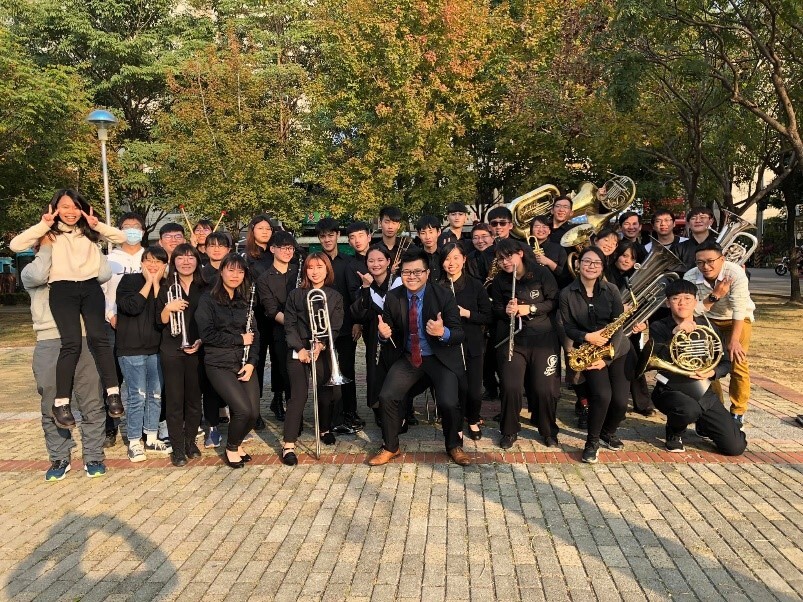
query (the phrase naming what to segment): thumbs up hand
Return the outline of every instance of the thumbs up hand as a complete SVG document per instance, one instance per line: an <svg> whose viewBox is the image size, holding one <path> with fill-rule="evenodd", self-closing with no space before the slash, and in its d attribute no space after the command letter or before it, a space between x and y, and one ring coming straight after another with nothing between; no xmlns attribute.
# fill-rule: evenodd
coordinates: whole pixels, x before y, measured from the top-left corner
<svg viewBox="0 0 803 602"><path fill-rule="evenodd" d="M390 326L384 322L382 315L378 315L378 330L379 336L385 339L390 339L392 335L392 330Z"/></svg>
<svg viewBox="0 0 803 602"><path fill-rule="evenodd" d="M430 336L441 337L444 335L445 331L444 325L441 312L438 312L436 320L428 320L426 324L426 331Z"/></svg>

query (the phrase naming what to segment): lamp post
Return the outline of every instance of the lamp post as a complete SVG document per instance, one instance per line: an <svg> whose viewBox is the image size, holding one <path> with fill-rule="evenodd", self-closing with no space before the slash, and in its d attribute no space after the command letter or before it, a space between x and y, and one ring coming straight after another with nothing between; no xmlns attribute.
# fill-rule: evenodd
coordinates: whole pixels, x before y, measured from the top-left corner
<svg viewBox="0 0 803 602"><path fill-rule="evenodd" d="M106 220L107 225L111 225L110 198L108 178L106 143L108 139L108 131L118 123L117 118L112 114L106 110L96 109L89 114L86 121L96 127L98 136L101 146L101 150L104 193Z"/></svg>

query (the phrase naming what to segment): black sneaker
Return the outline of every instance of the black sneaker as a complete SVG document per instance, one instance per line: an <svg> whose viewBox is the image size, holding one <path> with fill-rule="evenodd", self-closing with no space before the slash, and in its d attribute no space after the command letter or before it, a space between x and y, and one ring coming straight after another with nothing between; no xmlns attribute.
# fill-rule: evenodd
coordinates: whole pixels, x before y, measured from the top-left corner
<svg viewBox="0 0 803 602"><path fill-rule="evenodd" d="M336 439L333 433L332 432L328 432L322 435L321 436L321 441L326 445L335 445L336 441Z"/></svg>
<svg viewBox="0 0 803 602"><path fill-rule="evenodd" d="M59 428L71 429L75 427L76 423L70 407L70 403L60 406L52 406L51 410L54 421Z"/></svg>
<svg viewBox="0 0 803 602"><path fill-rule="evenodd" d="M116 443L117 435L115 432L107 432L103 444L103 448L110 448L114 447Z"/></svg>
<svg viewBox="0 0 803 602"><path fill-rule="evenodd" d="M202 454L199 448L196 443L193 441L185 444L185 454L188 459L201 458Z"/></svg>
<svg viewBox="0 0 803 602"><path fill-rule="evenodd" d="M356 430L350 426L344 423L336 426L331 429L333 433L340 435L352 435L356 434Z"/></svg>
<svg viewBox="0 0 803 602"><path fill-rule="evenodd" d="M259 415L256 420L254 427L254 430L260 431L266 429L266 424L264 420L261 415Z"/></svg>
<svg viewBox="0 0 803 602"><path fill-rule="evenodd" d="M665 446L668 452L685 452L685 448L683 444L682 440L680 436L672 435L672 436L667 436Z"/></svg>
<svg viewBox="0 0 803 602"><path fill-rule="evenodd" d="M615 451L619 451L624 448L624 444L619 438L614 435L607 436L601 434L600 439L601 444L608 449Z"/></svg>
<svg viewBox="0 0 803 602"><path fill-rule="evenodd" d="M513 434L511 435L503 435L498 446L503 449L510 449L517 440L517 434Z"/></svg>
<svg viewBox="0 0 803 602"><path fill-rule="evenodd" d="M594 442L587 442L584 449L582 456L582 461L585 463L594 464L598 462L598 458L599 444Z"/></svg>
<svg viewBox="0 0 803 602"><path fill-rule="evenodd" d="M187 459L184 454L182 454L174 450L170 455L171 462L173 466L180 467L187 465Z"/></svg>
<svg viewBox="0 0 803 602"><path fill-rule="evenodd" d="M115 418L121 418L125 414L125 410L119 394L115 393L113 394L109 394L106 399L107 412L110 417Z"/></svg>
<svg viewBox="0 0 803 602"><path fill-rule="evenodd" d="M365 426L365 421L355 412L351 413L347 413L344 417L346 422L351 426L358 430L362 430Z"/></svg>

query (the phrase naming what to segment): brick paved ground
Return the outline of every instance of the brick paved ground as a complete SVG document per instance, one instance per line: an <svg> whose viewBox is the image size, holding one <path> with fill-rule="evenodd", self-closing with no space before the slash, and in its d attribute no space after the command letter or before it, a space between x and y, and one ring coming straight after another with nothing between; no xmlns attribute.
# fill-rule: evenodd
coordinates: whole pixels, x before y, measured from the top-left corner
<svg viewBox="0 0 803 602"><path fill-rule="evenodd" d="M379 431L371 425L359 437L341 437L319 462L302 454L302 465L290 470L277 463L277 426L273 422L248 449L256 461L244 470L231 471L209 450L185 469L173 469L165 459L130 465L120 444L109 452L107 477L92 480L84 478L76 449L72 472L60 483L43 482L46 459L33 388L0 391L0 397L14 395L16 411L0 414L0 523L5 534L0 545L0 598L11 600L579 600L612 599L799 600L803 595L803 432L791 419L803 410L801 395L758 378L746 428L750 452L735 461L716 455L709 443L689 433L686 454L662 453L662 422L629 414L620 433L626 444L624 453L601 453L602 464L590 467L577 462L583 434L576 429L568 395L560 405L561 453L548 452L529 424L511 453L499 454L496 424L488 421L483 440L466 446L478 463L465 469L447 463L437 425L423 423L401 438L406 457L382 468L368 468L363 460L379 446ZM0 351L2 370L29 370L25 353L12 363ZM424 398L417 399L419 418L426 419ZM300 446L312 450L309 427ZM490 404L482 413L489 419L497 410Z"/></svg>

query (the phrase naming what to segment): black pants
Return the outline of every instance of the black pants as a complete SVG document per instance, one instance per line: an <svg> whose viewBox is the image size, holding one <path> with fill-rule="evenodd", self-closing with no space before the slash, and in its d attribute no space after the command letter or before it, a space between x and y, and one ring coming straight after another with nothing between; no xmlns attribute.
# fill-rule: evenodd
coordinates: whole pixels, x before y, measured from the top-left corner
<svg viewBox="0 0 803 602"><path fill-rule="evenodd" d="M637 378L634 374L640 352L639 344L640 334L629 336L631 347L627 362L627 369L626 373L630 381L630 393L633 405L635 411L643 412L654 409L650 396L649 389L647 383L646 376L642 375Z"/></svg>
<svg viewBox="0 0 803 602"><path fill-rule="evenodd" d="M274 338L270 346L271 376L271 389L274 395L281 395L285 399L289 399L290 395L290 386L289 377L287 373L287 345L284 329L279 330L274 330Z"/></svg>
<svg viewBox="0 0 803 602"><path fill-rule="evenodd" d="M204 418L210 427L218 427L220 418L219 409L225 407L225 403L209 381L204 364L200 362L200 379L203 398L203 414Z"/></svg>
<svg viewBox="0 0 803 602"><path fill-rule="evenodd" d="M258 379L260 399L263 395L265 368L270 345L273 339L272 325L263 312L255 311L256 325L260 338L260 345L258 358L255 371L255 375ZM273 370L271 370L272 386L273 388Z"/></svg>
<svg viewBox="0 0 803 602"><path fill-rule="evenodd" d="M56 367L56 399L71 398L73 379L82 347L81 317L85 326L87 341L95 359L104 389L118 386L117 370L112 346L109 341L105 319L105 298L97 279L76 282L68 281L57 281L50 284L50 309L61 336L61 347Z"/></svg>
<svg viewBox="0 0 803 602"><path fill-rule="evenodd" d="M416 368L412 364L408 353L402 358L396 361L390 368L379 396L382 418L382 426L385 450L396 451L399 447L398 437L402 419L399 407L406 394L421 380L428 379L435 390L435 399L441 418L447 451L462 445L461 431L462 427L462 416L459 399L457 375L446 367L436 356L424 356L421 367Z"/></svg>
<svg viewBox="0 0 803 602"><path fill-rule="evenodd" d="M481 418L483 369L483 355L481 354L471 357L466 354L465 358L466 364L466 373L464 377L459 379L459 392L462 411L466 419L469 424L477 424Z"/></svg>
<svg viewBox="0 0 803 602"><path fill-rule="evenodd" d="M558 341L553 333L545 334L538 345L530 344L515 344L512 361L508 361L508 349L505 344L497 350L497 359L501 374L501 406L502 420L500 428L503 435L517 434L520 429L520 415L522 408L522 382L527 392L530 408L537 418L538 430L542 437L556 437L558 433L556 418L557 401L560 395L560 380L558 350Z"/></svg>
<svg viewBox="0 0 803 602"><path fill-rule="evenodd" d="M259 414L259 389L255 370L249 381L238 381L237 371L207 366L206 371L211 384L229 407L231 416L229 425L226 449L230 451L237 451L247 433L253 429Z"/></svg>
<svg viewBox="0 0 803 602"><path fill-rule="evenodd" d="M493 338L489 337L485 339L486 343L484 356L483 373L483 384L485 388L489 393L494 394L498 392L499 388L499 383L497 379L497 368L496 349L493 342Z"/></svg>
<svg viewBox="0 0 803 602"><path fill-rule="evenodd" d="M335 339L335 347L337 354L338 365L341 373L349 382L340 386L340 399L335 401L333 410L332 423L338 425L344 422L344 414L354 414L357 410L355 372L355 359L357 343L352 339L350 331L347 336L341 336Z"/></svg>
<svg viewBox="0 0 803 602"><path fill-rule="evenodd" d="M658 383L652 392L652 399L656 407L667 416L667 435L683 436L688 425L694 423L709 436L722 454L729 456L740 456L746 449L746 436L713 391L709 390L699 401L681 392L672 390Z"/></svg>
<svg viewBox="0 0 803 602"><path fill-rule="evenodd" d="M287 370L291 386L291 395L287 402L283 439L287 443L294 443L297 439L303 423L303 414L309 391L309 382L311 375L311 364L305 364L292 357L292 351L287 354ZM328 349L319 354L316 364L317 391L319 422L320 433L331 431L332 421L332 412L336 387L326 386L331 374Z"/></svg>
<svg viewBox="0 0 803 602"><path fill-rule="evenodd" d="M179 356L162 353L161 359L164 383L167 427L172 446L179 454L185 450L187 443L193 442L197 434L201 419L202 399L200 380L200 362L197 354Z"/></svg>
<svg viewBox="0 0 803 602"><path fill-rule="evenodd" d="M589 417L587 442L594 443L598 442L601 434L607 437L614 435L618 427L626 415L629 391L629 383L625 374L626 355L614 360L606 367L599 370L587 370L583 371L589 393Z"/></svg>

